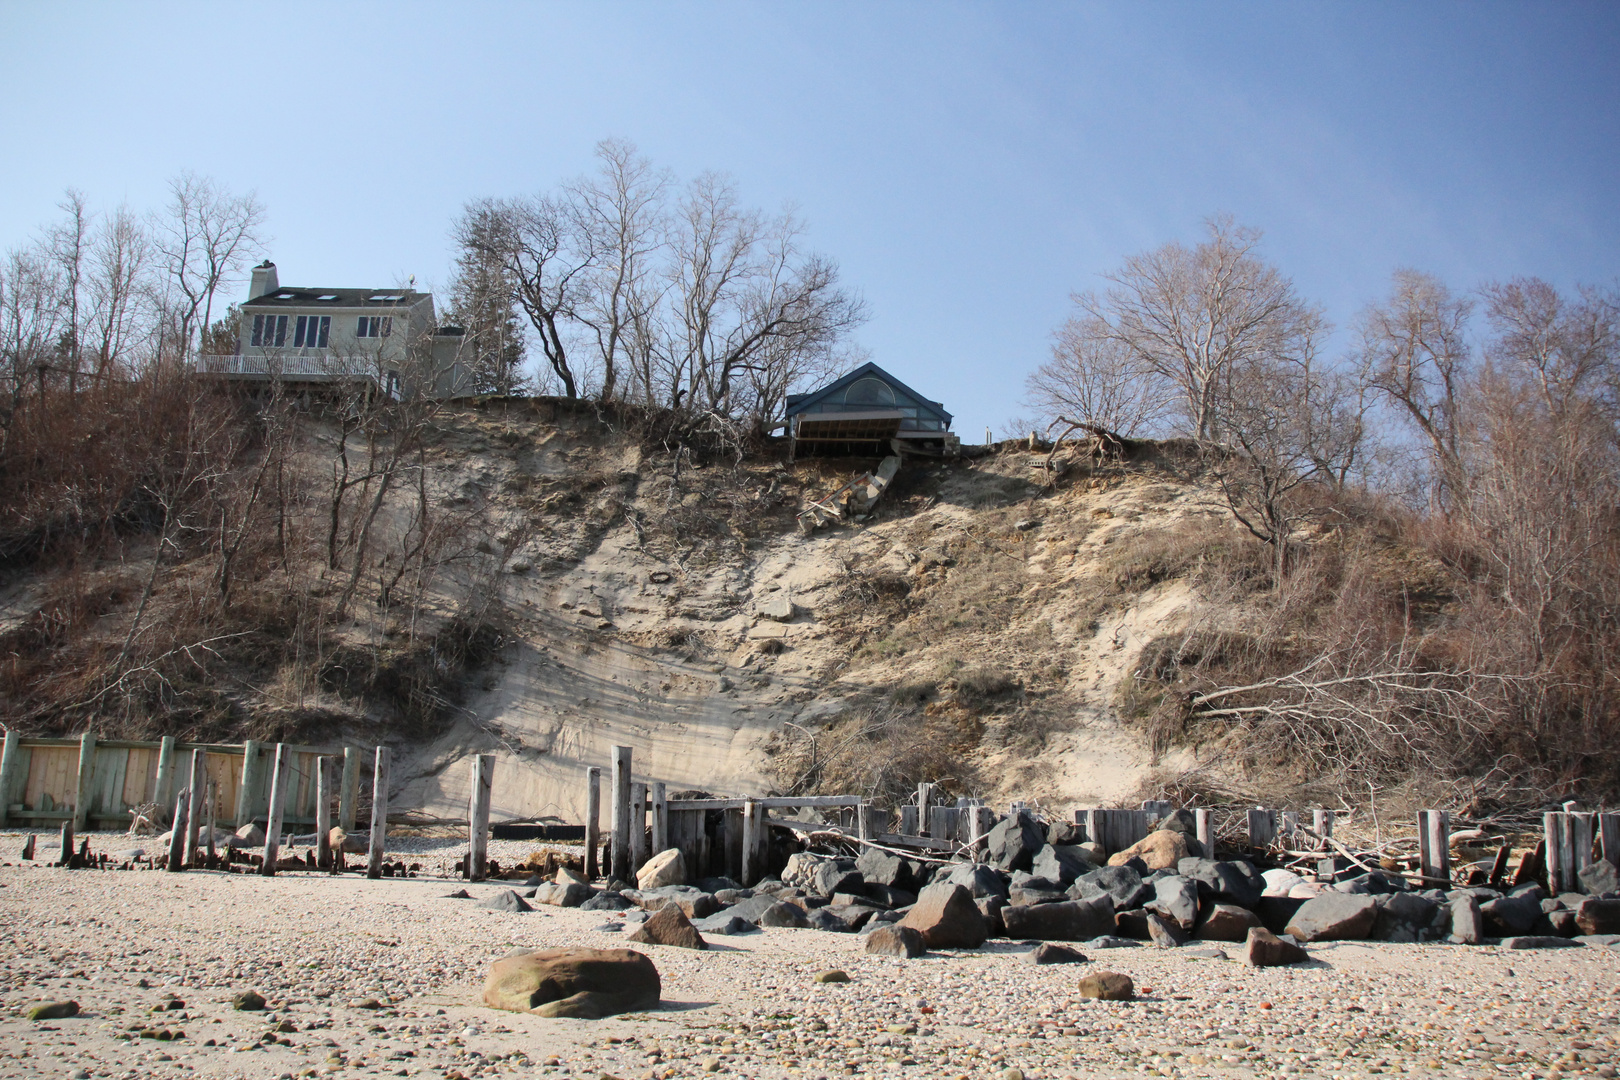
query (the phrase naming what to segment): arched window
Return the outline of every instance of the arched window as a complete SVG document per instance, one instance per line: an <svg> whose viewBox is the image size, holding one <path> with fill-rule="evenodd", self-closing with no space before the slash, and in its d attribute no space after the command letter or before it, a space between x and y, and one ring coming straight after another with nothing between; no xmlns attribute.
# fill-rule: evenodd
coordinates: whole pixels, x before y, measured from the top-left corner
<svg viewBox="0 0 1620 1080"><path fill-rule="evenodd" d="M865 377L852 384L845 393L845 403L852 405L883 405L892 406L895 402L894 392L888 384L874 377Z"/></svg>

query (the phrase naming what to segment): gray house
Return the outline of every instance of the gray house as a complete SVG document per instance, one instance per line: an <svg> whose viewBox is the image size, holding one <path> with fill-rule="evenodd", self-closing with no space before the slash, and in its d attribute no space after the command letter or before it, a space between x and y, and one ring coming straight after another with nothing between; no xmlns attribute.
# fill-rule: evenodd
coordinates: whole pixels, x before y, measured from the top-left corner
<svg viewBox="0 0 1620 1080"><path fill-rule="evenodd" d="M888 454L892 450L931 456L953 455L959 448L959 440L949 429L953 417L940 402L929 400L874 363L867 363L820 389L805 394L787 395L786 428L795 456L844 453L865 454Z"/></svg>
<svg viewBox="0 0 1620 1080"><path fill-rule="evenodd" d="M459 328L437 326L432 295L405 289L281 287L275 265L267 260L252 270L248 300L241 305L236 353L229 355L201 355L195 364L199 373L228 380L281 382L301 385L370 383L395 396L408 391L442 399L460 394L469 380L460 356L465 336Z"/></svg>

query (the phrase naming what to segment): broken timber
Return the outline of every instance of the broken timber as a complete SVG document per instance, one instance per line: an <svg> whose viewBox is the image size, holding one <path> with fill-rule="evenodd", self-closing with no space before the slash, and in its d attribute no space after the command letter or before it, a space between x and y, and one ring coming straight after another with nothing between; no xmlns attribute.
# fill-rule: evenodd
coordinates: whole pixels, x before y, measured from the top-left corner
<svg viewBox="0 0 1620 1080"><path fill-rule="evenodd" d="M806 535L823 525L859 519L870 513L892 482L900 467L901 461L899 455L889 455L883 459L875 471L860 473L831 493L811 502L797 517L801 532Z"/></svg>

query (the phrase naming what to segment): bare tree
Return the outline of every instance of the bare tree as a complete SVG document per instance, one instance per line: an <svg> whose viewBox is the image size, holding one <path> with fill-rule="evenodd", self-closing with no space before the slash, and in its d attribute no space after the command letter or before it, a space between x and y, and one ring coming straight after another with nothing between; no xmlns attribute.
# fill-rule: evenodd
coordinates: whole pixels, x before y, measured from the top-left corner
<svg viewBox="0 0 1620 1080"><path fill-rule="evenodd" d="M61 275L61 302L65 308L61 363L66 370L70 394L76 394L81 366L80 348L84 332L81 309L81 293L92 225L86 201L82 193L70 188L58 206L65 214L65 219L49 230L47 236L48 250Z"/></svg>
<svg viewBox="0 0 1620 1080"><path fill-rule="evenodd" d="M1174 387L1110 332L1110 328L1091 317L1071 317L1054 334L1050 358L1026 379L1026 401L1039 415L1047 419L1064 415L1127 437L1149 435L1158 429L1172 405Z"/></svg>
<svg viewBox="0 0 1620 1080"><path fill-rule="evenodd" d="M261 241L259 231L266 213L253 192L234 196L220 189L213 180L185 172L170 182L171 200L165 212L157 218L155 247L169 280L177 295L173 310L178 326L180 360L188 359L197 328L211 324L211 305L222 283L239 272L256 253Z"/></svg>
<svg viewBox="0 0 1620 1080"><path fill-rule="evenodd" d="M1176 242L1126 260L1120 269L1104 276L1114 284L1104 295L1078 294L1073 298L1094 331L1136 359L1141 366L1169 382L1180 393L1187 432L1204 442L1218 438L1219 411L1233 372L1244 365L1298 355L1319 326L1319 313L1297 296L1290 280L1254 254L1262 234L1220 215L1207 221L1208 239L1191 250Z"/></svg>
<svg viewBox="0 0 1620 1080"><path fill-rule="evenodd" d="M600 367L600 392L603 400L612 400L620 391L621 375L628 391L651 395L646 373L636 371L634 338L637 324L657 302L659 293L652 283L654 261L663 243L665 197L672 182L667 170L658 170L626 140L610 139L599 143L595 152L601 164L597 175L576 180L568 189L568 205L580 246L589 253L589 270L583 282L583 295L573 314L589 331Z"/></svg>
<svg viewBox="0 0 1620 1080"><path fill-rule="evenodd" d="M1436 493L1440 502L1459 481L1462 395L1473 368L1473 355L1466 336L1473 305L1469 299L1453 295L1437 278L1411 270L1397 270L1389 299L1365 309L1359 319L1360 346L1357 362L1365 380L1398 410L1417 430L1427 444L1435 471Z"/></svg>
<svg viewBox="0 0 1620 1080"><path fill-rule="evenodd" d="M1532 378L1548 411L1562 417L1581 402L1611 393L1620 364L1620 302L1614 294L1584 287L1574 299L1563 298L1553 286L1537 278L1521 278L1484 287L1488 318L1497 335L1490 353L1493 360L1522 368Z"/></svg>
<svg viewBox="0 0 1620 1080"><path fill-rule="evenodd" d="M139 218L122 206L101 220L91 241L87 287L89 305L88 328L94 353L94 377L104 379L110 367L119 362L139 334L144 301L149 287L147 277L151 261L150 239Z"/></svg>

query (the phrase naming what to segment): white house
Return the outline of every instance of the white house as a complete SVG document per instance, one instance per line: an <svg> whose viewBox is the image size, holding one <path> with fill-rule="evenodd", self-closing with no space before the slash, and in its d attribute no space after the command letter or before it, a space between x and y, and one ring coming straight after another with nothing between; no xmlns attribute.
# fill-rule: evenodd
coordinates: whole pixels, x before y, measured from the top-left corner
<svg viewBox="0 0 1620 1080"><path fill-rule="evenodd" d="M281 287L275 265L267 260L252 270L248 300L241 305L236 351L231 355L201 355L196 362L199 373L231 380L264 381L275 379L294 384L371 382L397 397L404 390L442 399L464 392L468 379L460 353L465 338L460 328L438 326L431 294L402 289Z"/></svg>

